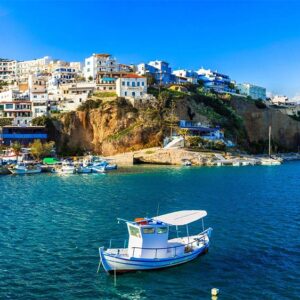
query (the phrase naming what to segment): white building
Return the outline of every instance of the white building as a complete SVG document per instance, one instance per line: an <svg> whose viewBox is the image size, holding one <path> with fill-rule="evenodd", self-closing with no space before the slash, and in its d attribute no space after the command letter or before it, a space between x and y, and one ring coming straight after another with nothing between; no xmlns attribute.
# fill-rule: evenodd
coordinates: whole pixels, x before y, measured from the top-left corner
<svg viewBox="0 0 300 300"><path fill-rule="evenodd" d="M104 78L99 78L99 82L97 82L97 90L105 92L115 92L116 90L116 78L108 77L102 77Z"/></svg>
<svg viewBox="0 0 300 300"><path fill-rule="evenodd" d="M198 79L198 74L196 72L188 70L182 69L180 70L175 70L171 73L176 76L176 81L180 82L181 80L195 84L197 83Z"/></svg>
<svg viewBox="0 0 300 300"><path fill-rule="evenodd" d="M62 67L54 70L52 74L52 78L51 78L55 84L62 84L74 82L77 73L75 68L67 67Z"/></svg>
<svg viewBox="0 0 300 300"><path fill-rule="evenodd" d="M291 100L286 96L280 95L274 95L276 96L272 96L271 99L272 104L277 105L283 105L294 106L299 105L299 102Z"/></svg>
<svg viewBox="0 0 300 300"><path fill-rule="evenodd" d="M48 77L46 76L41 76L30 74L28 77L28 86L29 92L36 93L45 93L47 90Z"/></svg>
<svg viewBox="0 0 300 300"><path fill-rule="evenodd" d="M77 82L79 83L75 83L63 84L59 86L58 93L55 95L51 95L51 99L55 101L57 104L57 109L64 112L69 111L75 110L83 103L87 100L89 96L96 88L96 84L92 82L93 83L87 82Z"/></svg>
<svg viewBox="0 0 300 300"><path fill-rule="evenodd" d="M209 69L206 69L202 67L197 72L198 76L198 80L202 81L204 85L204 87L208 89L212 89L217 92L222 93L234 93L237 91L234 89L230 88L231 80L229 76L225 74L220 73L217 71L213 71Z"/></svg>
<svg viewBox="0 0 300 300"><path fill-rule="evenodd" d="M16 69L17 61L15 60L4 59L0 59L0 80L3 81L11 81L15 79L16 73Z"/></svg>
<svg viewBox="0 0 300 300"><path fill-rule="evenodd" d="M143 98L146 94L147 96L147 79L144 77L134 74L128 74L123 77L116 80L116 92L119 97L132 98Z"/></svg>
<svg viewBox="0 0 300 300"><path fill-rule="evenodd" d="M47 115L49 106L49 100L48 93L46 92L32 92L30 95L31 106L32 112L32 116L33 118L45 115Z"/></svg>
<svg viewBox="0 0 300 300"><path fill-rule="evenodd" d="M242 84L237 84L237 88L242 95L248 96L255 100L261 99L262 100L266 100L266 88L265 88L255 85L248 83L244 83Z"/></svg>
<svg viewBox="0 0 300 300"><path fill-rule="evenodd" d="M93 55L85 59L84 69L83 73L85 78L88 79L92 77L94 81L95 80L98 73L102 73L104 74L106 73L117 72L119 71L119 67L117 63L115 58L114 58L109 54L93 54Z"/></svg>
<svg viewBox="0 0 300 300"><path fill-rule="evenodd" d="M45 56L45 57L38 59L17 62L16 71L19 80L27 80L29 75L32 74L36 74L45 72L49 71L47 70L49 63L50 65L51 59L49 56Z"/></svg>
<svg viewBox="0 0 300 300"><path fill-rule="evenodd" d="M7 118L11 118L13 121L12 125L30 125L32 118L31 108L31 104L28 93L23 93L17 90L9 90L4 92L0 93L0 103L2 110L2 117Z"/></svg>

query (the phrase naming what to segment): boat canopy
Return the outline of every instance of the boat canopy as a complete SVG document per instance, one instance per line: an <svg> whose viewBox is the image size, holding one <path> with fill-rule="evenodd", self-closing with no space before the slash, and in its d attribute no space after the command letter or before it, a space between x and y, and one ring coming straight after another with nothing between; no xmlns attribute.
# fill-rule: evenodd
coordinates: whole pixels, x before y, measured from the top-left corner
<svg viewBox="0 0 300 300"><path fill-rule="evenodd" d="M59 160L55 158L49 157L47 157L43 159L43 164L52 165L59 163Z"/></svg>
<svg viewBox="0 0 300 300"><path fill-rule="evenodd" d="M153 220L160 221L169 225L177 226L186 225L190 223L194 222L205 217L207 214L207 212L203 210L181 210L183 211L179 211L154 217L153 216Z"/></svg>

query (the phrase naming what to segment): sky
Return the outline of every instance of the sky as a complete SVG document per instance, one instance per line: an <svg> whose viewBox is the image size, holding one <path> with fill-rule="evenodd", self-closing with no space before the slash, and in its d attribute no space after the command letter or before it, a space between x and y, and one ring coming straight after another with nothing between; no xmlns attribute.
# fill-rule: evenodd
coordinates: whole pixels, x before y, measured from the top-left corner
<svg viewBox="0 0 300 300"><path fill-rule="evenodd" d="M168 61L173 69L183 68L196 70L201 67L209 68L229 75L238 82L248 82L266 87L269 92L300 98L300 0L97 0L0 0L0 57L21 60L33 59L48 55L52 57L69 61L82 61L93 53L110 53L122 63L139 63L157 59Z"/></svg>

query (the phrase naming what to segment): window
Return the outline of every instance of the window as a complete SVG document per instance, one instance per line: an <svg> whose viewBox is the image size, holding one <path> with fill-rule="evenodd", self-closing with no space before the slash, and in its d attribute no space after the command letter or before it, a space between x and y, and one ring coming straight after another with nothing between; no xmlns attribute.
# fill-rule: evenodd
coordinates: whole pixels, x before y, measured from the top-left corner
<svg viewBox="0 0 300 300"><path fill-rule="evenodd" d="M134 236L139 238L141 237L139 228L137 228L133 226L130 226L129 224L129 232L131 236Z"/></svg>
<svg viewBox="0 0 300 300"><path fill-rule="evenodd" d="M135 96L135 92L132 92L132 96L134 97Z"/></svg>
<svg viewBox="0 0 300 300"><path fill-rule="evenodd" d="M142 82L142 86L144 86L144 82Z"/></svg>
<svg viewBox="0 0 300 300"><path fill-rule="evenodd" d="M167 233L168 229L167 227L158 227L157 229L157 233L160 234L162 234Z"/></svg>
<svg viewBox="0 0 300 300"><path fill-rule="evenodd" d="M140 86L140 82L137 82L137 86L139 87Z"/></svg>
<svg viewBox="0 0 300 300"><path fill-rule="evenodd" d="M130 82L128 80L127 82L127 86L130 86Z"/></svg>
<svg viewBox="0 0 300 300"><path fill-rule="evenodd" d="M127 96L127 92L125 91L124 95Z"/></svg>
<svg viewBox="0 0 300 300"><path fill-rule="evenodd" d="M7 104L5 105L6 109L13 109L13 104Z"/></svg>
<svg viewBox="0 0 300 300"><path fill-rule="evenodd" d="M135 82L132 82L132 86L135 87Z"/></svg>
<svg viewBox="0 0 300 300"><path fill-rule="evenodd" d="M144 234L154 234L155 232L155 228L153 227L147 227L142 229Z"/></svg>
<svg viewBox="0 0 300 300"><path fill-rule="evenodd" d="M123 80L122 85L123 86L125 86L125 82Z"/></svg>

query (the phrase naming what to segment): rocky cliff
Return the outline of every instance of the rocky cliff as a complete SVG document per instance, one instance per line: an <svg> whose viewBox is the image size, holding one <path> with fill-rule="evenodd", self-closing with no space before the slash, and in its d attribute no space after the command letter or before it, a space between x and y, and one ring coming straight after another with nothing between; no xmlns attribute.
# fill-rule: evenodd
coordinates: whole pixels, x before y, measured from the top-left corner
<svg viewBox="0 0 300 300"><path fill-rule="evenodd" d="M96 106L93 101L91 106L87 105L79 111L62 114L52 122L55 128L51 131L53 139L57 141L57 148L60 153L72 155L90 151L104 155L110 155L152 147L161 146L164 137L170 133L170 123L174 122L174 115L177 120L183 119L206 123L220 126L225 129L225 135L237 143L243 149L257 153L266 152L268 143L268 126L272 125L272 143L274 151L297 151L300 140L299 127L299 122L284 114L279 110L258 105L255 101L237 97L219 98L221 97L200 95L196 93L170 94L164 99L160 99L157 103L145 107L135 108L123 99L117 99L110 101L100 101Z"/></svg>
<svg viewBox="0 0 300 300"><path fill-rule="evenodd" d="M267 148L268 140L269 126L271 126L272 146L274 151L298 151L298 146L300 146L300 122L285 114L278 109L271 107L258 107L253 100L248 100L237 98L232 98L232 105L236 112L242 117L244 125L246 129L250 148L255 152L266 152Z"/></svg>
<svg viewBox="0 0 300 300"><path fill-rule="evenodd" d="M60 133L56 135L56 140L59 152L67 154L79 154L83 152L90 151L104 155L110 155L160 145L162 138L162 132L157 121L151 120L145 112L141 112L122 100L117 100L103 103L97 108L67 113L61 116L54 122L56 130Z"/></svg>

